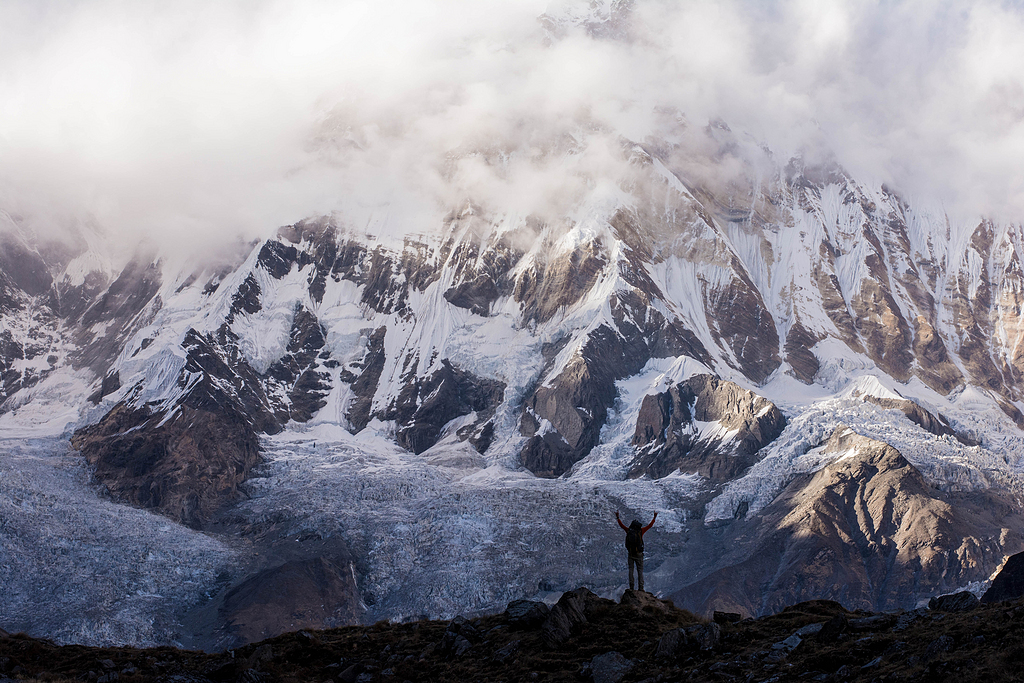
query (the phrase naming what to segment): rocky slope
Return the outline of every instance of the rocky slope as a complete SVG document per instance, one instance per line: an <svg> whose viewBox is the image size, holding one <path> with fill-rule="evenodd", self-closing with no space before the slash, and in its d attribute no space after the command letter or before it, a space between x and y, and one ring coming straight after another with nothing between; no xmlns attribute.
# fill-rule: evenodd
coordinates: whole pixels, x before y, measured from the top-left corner
<svg viewBox="0 0 1024 683"><path fill-rule="evenodd" d="M1024 649L1020 626L1024 611L1020 599L983 606L957 599L935 600L933 609L881 613L851 612L836 602L823 600L801 603L756 620L720 612L707 621L642 592L626 591L618 602L599 598L584 587L564 594L553 606L516 600L505 612L468 620L460 616L448 622L430 621L291 633L229 652L211 654L167 648L151 649L59 647L49 642L0 632L0 675L17 676L19 680L73 680L118 681L171 680L210 681L364 681L592 681L599 683L676 680L872 681L903 680L1013 681L1018 679L1019 658Z"/></svg>
<svg viewBox="0 0 1024 683"><path fill-rule="evenodd" d="M823 447L824 454L833 456L830 464L815 472L795 478L757 518L733 525L728 531L734 549L718 562L726 565L673 595L674 600L702 614L714 609L740 612L746 615L769 613L782 608L794 595L835 600L856 609L913 609L922 594L952 592L959 587L984 582L1005 557L1018 551L1024 543L1020 536L1020 511L1017 501L995 490L956 495L935 490L897 450L882 442L866 438L840 426Z"/></svg>

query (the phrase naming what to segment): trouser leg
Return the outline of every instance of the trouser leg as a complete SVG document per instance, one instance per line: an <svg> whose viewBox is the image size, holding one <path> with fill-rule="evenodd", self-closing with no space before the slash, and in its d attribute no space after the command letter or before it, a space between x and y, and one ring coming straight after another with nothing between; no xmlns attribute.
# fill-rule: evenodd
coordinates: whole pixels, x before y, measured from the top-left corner
<svg viewBox="0 0 1024 683"><path fill-rule="evenodd" d="M634 566L635 560L632 556L628 556L628 581L630 590L634 589Z"/></svg>
<svg viewBox="0 0 1024 683"><path fill-rule="evenodd" d="M642 556L635 558L635 563L637 568L638 580L638 591L644 591L644 578L643 561L643 557Z"/></svg>

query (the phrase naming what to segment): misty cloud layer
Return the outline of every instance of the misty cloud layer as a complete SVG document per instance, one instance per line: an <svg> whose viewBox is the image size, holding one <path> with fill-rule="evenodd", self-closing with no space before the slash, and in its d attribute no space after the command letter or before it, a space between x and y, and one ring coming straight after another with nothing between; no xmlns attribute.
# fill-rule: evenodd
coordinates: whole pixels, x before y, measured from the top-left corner
<svg viewBox="0 0 1024 683"><path fill-rule="evenodd" d="M358 229L373 223L398 232L430 231L448 208L470 199L493 210L560 215L589 186L620 183L624 171L622 140L668 139L700 156L699 131L719 118L754 148L766 145L774 159L831 154L861 180L890 183L913 198L939 203L953 214L1021 221L1024 208L1024 10L1003 2L894 2L795 0L780 3L647 0L631 2L439 0L340 3L316 0L206 3L188 2L26 0L0 4L0 207L36 228L88 220L129 241L142 237L172 245L201 245L232 235L258 236L310 214L338 211Z"/></svg>

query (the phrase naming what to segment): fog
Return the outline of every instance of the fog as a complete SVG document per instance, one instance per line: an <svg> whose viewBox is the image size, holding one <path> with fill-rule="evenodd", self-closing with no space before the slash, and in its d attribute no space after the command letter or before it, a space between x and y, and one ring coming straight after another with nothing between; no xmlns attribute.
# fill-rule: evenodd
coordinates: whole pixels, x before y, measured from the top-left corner
<svg viewBox="0 0 1024 683"><path fill-rule="evenodd" d="M225 239L257 237L308 215L337 211L349 223L398 235L434 229L449 208L471 200L492 210L563 216L587 187L619 184L625 173L622 142L668 139L700 156L699 138L709 121L724 121L738 137L783 163L793 155L834 158L861 180L888 183L913 198L938 203L955 216L1020 221L1024 207L1024 8L1006 2L893 2L797 0L776 3L655 0L624 2L446 0L167 2L136 0L10 0L0 5L0 206L29 228L44 231L79 222L95 224L126 245L144 238L167 247L203 248Z"/></svg>

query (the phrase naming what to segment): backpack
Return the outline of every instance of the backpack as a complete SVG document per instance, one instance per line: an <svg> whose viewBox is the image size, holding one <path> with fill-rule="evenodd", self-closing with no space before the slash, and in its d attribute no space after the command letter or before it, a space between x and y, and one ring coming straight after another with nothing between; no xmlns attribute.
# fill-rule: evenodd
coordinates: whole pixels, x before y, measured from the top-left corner
<svg viewBox="0 0 1024 683"><path fill-rule="evenodd" d="M639 555L643 553L644 549L642 527L639 521L633 520L630 525L626 535L625 546L630 555Z"/></svg>

